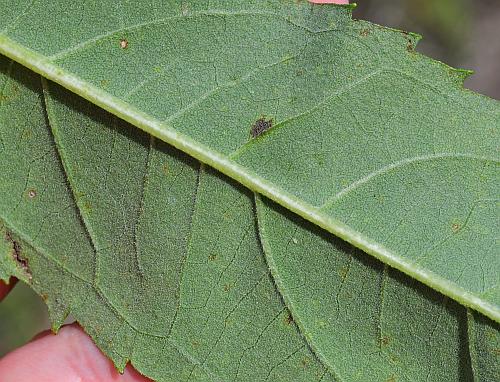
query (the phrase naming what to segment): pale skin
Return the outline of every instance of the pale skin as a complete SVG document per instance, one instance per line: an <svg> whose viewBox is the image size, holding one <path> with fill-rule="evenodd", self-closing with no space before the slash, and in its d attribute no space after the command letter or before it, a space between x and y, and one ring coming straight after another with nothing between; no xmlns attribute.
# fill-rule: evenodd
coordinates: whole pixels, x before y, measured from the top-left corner
<svg viewBox="0 0 500 382"><path fill-rule="evenodd" d="M118 373L111 363L77 324L64 326L56 336L48 331L40 334L27 344L0 359L0 382L104 382L108 381L117 382L147 382L151 380L141 375L129 365L123 374ZM0 301L7 295L15 283L14 281L7 285L0 280ZM349 4L349 0L308 0L313 3Z"/></svg>

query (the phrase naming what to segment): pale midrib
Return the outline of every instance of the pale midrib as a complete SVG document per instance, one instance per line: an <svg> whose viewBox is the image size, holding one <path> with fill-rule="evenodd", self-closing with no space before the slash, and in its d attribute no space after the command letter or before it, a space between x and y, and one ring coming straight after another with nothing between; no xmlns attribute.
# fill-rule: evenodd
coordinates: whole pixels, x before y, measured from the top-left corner
<svg viewBox="0 0 500 382"><path fill-rule="evenodd" d="M208 147L177 131L170 125L153 118L101 89L58 67L47 58L21 45L5 36L0 35L0 53L16 61L37 73L61 85L107 111L171 145L239 182L244 186L274 201L293 212L366 252L392 267L397 269L462 304L477 310L495 321L500 321L500 307L487 302L452 282L398 255L374 240L353 229L340 221L329 216L322 211L266 180L250 170L234 162L224 155Z"/></svg>

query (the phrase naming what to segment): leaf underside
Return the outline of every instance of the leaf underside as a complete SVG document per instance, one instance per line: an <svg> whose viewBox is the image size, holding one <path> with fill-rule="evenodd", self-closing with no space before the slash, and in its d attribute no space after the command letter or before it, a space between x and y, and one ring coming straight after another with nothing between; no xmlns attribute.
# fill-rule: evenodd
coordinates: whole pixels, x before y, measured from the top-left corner
<svg viewBox="0 0 500 382"><path fill-rule="evenodd" d="M471 306L498 321L499 288L497 139L500 114L498 103L462 90L459 73L414 53L415 37L350 19L350 8L312 7L295 3L255 1L237 5L222 1L203 4L176 1L153 15L150 8L130 10L124 3L111 13L106 2L79 10L79 29L71 17L58 18L64 2L35 2L29 7L21 1L0 17L0 51L120 116L122 120L10 61L1 59L0 138L0 225L2 232L0 278L13 274L32 284L47 302L56 329L70 311L121 370L130 360L139 371L158 381L463 381L491 381L499 378L498 350L500 341L497 323L462 306ZM326 231L332 232L385 262L380 262ZM257 134L252 134L258 121L268 124ZM117 15L115 20L103 22L101 14ZM234 179L198 162L199 158ZM152 135L142 132L122 119L129 120ZM63 41L50 33L67 34ZM184 153L152 136L179 147Z"/></svg>

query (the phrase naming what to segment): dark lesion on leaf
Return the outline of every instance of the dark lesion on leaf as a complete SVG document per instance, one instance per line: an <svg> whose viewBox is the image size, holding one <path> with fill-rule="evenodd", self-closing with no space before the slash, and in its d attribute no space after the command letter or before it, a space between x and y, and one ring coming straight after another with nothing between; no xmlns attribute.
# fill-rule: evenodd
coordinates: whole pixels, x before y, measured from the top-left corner
<svg viewBox="0 0 500 382"><path fill-rule="evenodd" d="M415 51L415 45L412 39L409 38L407 41L407 51L411 53L414 53Z"/></svg>
<svg viewBox="0 0 500 382"><path fill-rule="evenodd" d="M254 123L251 129L251 134L252 138L256 138L263 134L265 132L273 127L274 121L272 118L261 117Z"/></svg>
<svg viewBox="0 0 500 382"><path fill-rule="evenodd" d="M288 313L284 320L285 325L292 325L294 322L293 315L292 317L291 313Z"/></svg>
<svg viewBox="0 0 500 382"><path fill-rule="evenodd" d="M27 274L30 279L31 277L31 273L29 267L28 260L23 256L22 251L21 245L18 241L14 239L11 232L6 231L5 238L12 246L11 255L14 260L23 271Z"/></svg>

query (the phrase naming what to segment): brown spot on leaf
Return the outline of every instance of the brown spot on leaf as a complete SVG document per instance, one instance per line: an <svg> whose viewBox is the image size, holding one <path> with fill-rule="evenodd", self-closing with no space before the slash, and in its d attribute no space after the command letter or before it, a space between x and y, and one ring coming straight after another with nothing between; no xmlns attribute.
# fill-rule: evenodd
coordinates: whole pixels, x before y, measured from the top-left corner
<svg viewBox="0 0 500 382"><path fill-rule="evenodd" d="M6 240L11 243L12 247L11 255L14 260L18 265L28 276L31 280L31 273L29 269L28 261L22 254L22 250L21 246L19 242L13 238L12 234L8 231L7 231L5 235Z"/></svg>
<svg viewBox="0 0 500 382"><path fill-rule="evenodd" d="M225 284L223 288L225 290L223 291L229 292L231 290L232 286L231 284Z"/></svg>
<svg viewBox="0 0 500 382"><path fill-rule="evenodd" d="M413 53L415 50L415 46L412 40L410 38L407 43L407 51L411 53Z"/></svg>
<svg viewBox="0 0 500 382"><path fill-rule="evenodd" d="M212 254L208 256L209 261L215 261L217 258L217 254Z"/></svg>
<svg viewBox="0 0 500 382"><path fill-rule="evenodd" d="M454 233L458 233L460 231L461 227L461 225L457 223L453 223L455 224L452 224L452 232Z"/></svg>
<svg viewBox="0 0 500 382"><path fill-rule="evenodd" d="M391 376L390 378L385 381L387 382L396 382L397 380L395 376Z"/></svg>
<svg viewBox="0 0 500 382"><path fill-rule="evenodd" d="M273 120L271 119L267 119L263 117L257 120L252 127L251 131L251 135L254 139L261 135L266 131L273 127Z"/></svg>
<svg viewBox="0 0 500 382"><path fill-rule="evenodd" d="M368 36L370 33L369 29L364 29L360 31L360 35L364 37Z"/></svg>
<svg viewBox="0 0 500 382"><path fill-rule="evenodd" d="M291 314L289 313L285 319L284 322L287 325L292 325L294 322L294 320Z"/></svg>
<svg viewBox="0 0 500 382"><path fill-rule="evenodd" d="M388 346L390 342L390 337L386 336L382 336L380 339L380 342L381 346Z"/></svg>
<svg viewBox="0 0 500 382"><path fill-rule="evenodd" d="M129 44L127 39L121 39L120 42L120 48L125 49L127 49Z"/></svg>
<svg viewBox="0 0 500 382"><path fill-rule="evenodd" d="M31 188L28 192L28 197L31 199L35 198L37 195L37 194L36 190L32 189Z"/></svg>
<svg viewBox="0 0 500 382"><path fill-rule="evenodd" d="M162 166L162 170L161 168L162 173L166 176L168 176L170 171L169 172L169 167L168 163L164 163Z"/></svg>

